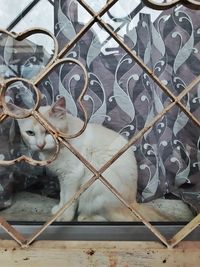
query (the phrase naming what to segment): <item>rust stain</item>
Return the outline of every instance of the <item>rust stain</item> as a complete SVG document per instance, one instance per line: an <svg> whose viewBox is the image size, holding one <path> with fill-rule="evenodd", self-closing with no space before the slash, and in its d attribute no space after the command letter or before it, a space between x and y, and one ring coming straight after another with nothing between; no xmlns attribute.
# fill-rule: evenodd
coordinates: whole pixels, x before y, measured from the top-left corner
<svg viewBox="0 0 200 267"><path fill-rule="evenodd" d="M95 254L95 251L92 249L88 249L90 250L86 251L86 254L91 256Z"/></svg>

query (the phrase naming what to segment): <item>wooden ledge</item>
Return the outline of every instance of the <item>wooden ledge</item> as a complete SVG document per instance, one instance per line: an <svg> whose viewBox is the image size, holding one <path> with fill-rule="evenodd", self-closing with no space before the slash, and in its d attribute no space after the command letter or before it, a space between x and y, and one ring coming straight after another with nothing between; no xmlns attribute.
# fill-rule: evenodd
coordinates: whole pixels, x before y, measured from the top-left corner
<svg viewBox="0 0 200 267"><path fill-rule="evenodd" d="M102 242L94 241L38 241L29 247L27 248L22 248L14 241L4 240L0 240L0 260L1 266L12 267L25 267L29 266L46 267L64 267L80 267L91 266L98 267L158 267L163 266L168 267L192 266L196 267L199 266L200 258L200 241L187 241L181 242L178 246L173 249L168 249L158 242L126 242L122 241L118 242L100 241Z"/></svg>

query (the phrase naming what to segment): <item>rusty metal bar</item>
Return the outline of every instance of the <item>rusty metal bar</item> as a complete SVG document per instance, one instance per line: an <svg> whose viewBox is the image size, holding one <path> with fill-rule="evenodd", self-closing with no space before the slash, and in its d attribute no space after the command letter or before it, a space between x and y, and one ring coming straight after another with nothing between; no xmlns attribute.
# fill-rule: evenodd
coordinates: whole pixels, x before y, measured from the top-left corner
<svg viewBox="0 0 200 267"><path fill-rule="evenodd" d="M1 114L0 117L0 123L2 123L8 116L5 114Z"/></svg>
<svg viewBox="0 0 200 267"><path fill-rule="evenodd" d="M103 20L100 16L97 16L98 23L103 27L103 29L107 31L114 39L136 62L151 78L174 102L175 100L177 104L183 111L187 116L189 115L192 121L198 126L200 126L200 123L198 119L189 112L186 108L180 101L192 88L200 82L200 75L193 81L177 96L176 96L160 81L158 77L154 75L152 70L146 66L140 58L132 52L130 48L122 41L114 31L110 29L110 28ZM91 15L95 14L91 8L85 2L81 0L77 0Z"/></svg>
<svg viewBox="0 0 200 267"><path fill-rule="evenodd" d="M166 1L162 3L156 2L158 1L148 0L142 0L146 6L147 6L153 9L160 10L165 10L171 8L176 5L179 4L181 4L195 10L200 9L200 2L197 0L176 0Z"/></svg>
<svg viewBox="0 0 200 267"><path fill-rule="evenodd" d="M31 115L33 111L38 109L41 97L40 91L37 89L31 81L27 81L26 79L22 78L10 78L12 79L7 79L4 84L1 91L1 104L3 108L3 113L15 119L20 119L25 118L31 116ZM18 107L21 111L20 114L15 114L17 113L12 112L12 107L9 102L8 104L5 99L7 88L11 85L16 83L17 82L27 83L32 86L31 87L33 90L36 96L36 101L33 107L29 109L26 109Z"/></svg>
<svg viewBox="0 0 200 267"><path fill-rule="evenodd" d="M173 248L181 241L192 232L195 228L199 226L200 222L200 214L197 215L197 216L184 227L175 235L172 238L169 242L171 248Z"/></svg>
<svg viewBox="0 0 200 267"><path fill-rule="evenodd" d="M33 85L36 85L58 64L68 61L59 59L64 56L73 46L87 31L95 22L98 22L118 43L152 79L173 101L166 107L165 107L162 112L155 116L153 120L134 136L130 140L127 144L123 147L108 161L97 171L65 138L69 139L70 137L57 132L56 129L47 122L37 110L37 108L33 109L29 115L34 116L52 135L57 143L58 141L70 150L94 175L89 181L85 183L65 205L36 233L31 236L26 242L27 247L29 245L77 199L82 193L98 179L133 213L150 229L152 233L158 237L167 247L173 247L194 229L199 223L199 215L181 230L178 234L174 236L169 244L164 236L154 227L140 215L136 208L127 203L121 194L103 177L102 173L108 168L132 145L146 132L155 125L156 122L171 109L177 104L184 113L196 124L200 126L199 120L188 111L181 101L181 100L196 84L200 82L200 75L192 82L177 96L176 96L164 85L160 82L159 78L155 76L151 70L144 64L142 60L133 53L127 45L123 43L116 33L102 20L101 16L113 6L118 0L110 0L98 13L94 13L93 11L84 1L78 0L78 1L93 17L82 29L73 40L68 43L61 51L58 55L57 42L52 34L49 34L42 29L37 30L33 29L29 32L29 31L16 35L9 33L7 34L18 40L21 40L34 33L43 33L51 36L54 41L56 53L53 58L46 67L43 73L39 74L33 81ZM3 218L1 225L21 246L24 246L25 240L20 234L12 229L10 225L5 223ZM6 105L3 101L4 112L0 117L1 122L8 116L14 116L8 110ZM85 92L84 89L79 99L79 104L83 110L86 119L87 118L87 114L81 101ZM20 160L28 161L29 163L33 160L23 156ZM177 1L177 0L173 1L173 6ZM16 163L20 159L15 159ZM194 1L190 0L190 2L197 3ZM83 66L84 73L86 73L85 69ZM54 156L56 158L58 151ZM85 128L79 133L81 134ZM85 91L87 86L85 85Z"/></svg>
<svg viewBox="0 0 200 267"><path fill-rule="evenodd" d="M77 133L69 135L70 134L66 135L65 133L60 132L58 133L56 129L51 126L52 131L53 131L58 134L56 135L62 136L68 139L71 139L79 136L85 129L87 125L88 115L87 117L87 112L83 104L82 105L83 98L86 92L88 85L88 77L86 69L84 65L79 61L75 59L69 58L65 58L63 59L59 59L54 62L47 70L43 72L39 78L33 83L35 86L44 78L56 67L62 64L73 64L78 66L82 69L84 77L85 82L84 83L80 94L77 100L77 102L83 113L83 118L84 118L83 122L83 126ZM40 118L38 115L37 117L38 121ZM43 122L41 121L41 123L45 123Z"/></svg>
<svg viewBox="0 0 200 267"><path fill-rule="evenodd" d="M99 178L102 183L116 196L119 200L120 201L134 214L140 221L142 221L145 226L167 247L169 248L170 247L168 242L164 236L150 223L138 212L136 207L133 205L132 205L126 201L125 200L121 194L113 187L111 183L110 183L101 175Z"/></svg>
<svg viewBox="0 0 200 267"><path fill-rule="evenodd" d="M54 52L53 56L50 60L49 62L45 67L44 71L50 67L56 59L58 55L58 43L54 35L49 31L45 29L41 28L31 28L28 30L26 30L17 34L17 33L10 32L6 30L2 29L0 29L0 33L3 33L19 41L21 41L30 36L34 34L43 34L48 36L53 40L54 44ZM33 81L42 75L43 71L41 71L41 73L37 75L36 76L36 77L31 80Z"/></svg>
<svg viewBox="0 0 200 267"><path fill-rule="evenodd" d="M159 3L155 1L149 0L142 0L145 5L153 9L159 10L163 10L171 8L178 4L178 3L182 4L186 1L178 0L173 0L166 2L163 1L162 3Z"/></svg>
<svg viewBox="0 0 200 267"><path fill-rule="evenodd" d="M176 96L165 86L160 82L159 78L155 76L151 70L144 64L142 60L135 55L126 44L125 45L113 30L111 30L109 26L99 17L97 17L98 21L98 22L118 43L118 44L122 46L125 50L142 68L165 93L175 102L171 104L176 103L187 116L199 127L200 127L200 123L199 119L194 116L191 113L183 104L180 100L196 85L198 84L200 80L200 76L199 76L186 87L182 92L182 93L177 96ZM93 13L92 9L86 4L83 1L79 0L79 1L83 6L91 14ZM190 232L190 225L186 225L185 229L185 233L187 236ZM176 244L181 241L181 239L182 235L177 235L175 239L177 241L173 243ZM198 226L198 222L195 226L196 227ZM171 107L173 106L172 104ZM153 123L152 126L154 125ZM108 164L109 166L109 161ZM110 190L109 186L108 187Z"/></svg>
<svg viewBox="0 0 200 267"><path fill-rule="evenodd" d="M179 103L180 99L180 96L179 99L170 91L161 84L158 78L156 77L154 77L153 73L149 70L148 70L150 77L153 77L158 80L158 84L163 90L162 86L164 87L164 91L175 101L171 104L169 109L171 109L172 105L173 107L175 103L179 105L183 111L188 114L190 118L192 118L195 123L199 126L199 122L185 107L182 103ZM193 86L191 86L188 87L186 88L185 92L185 94L187 89L189 92L192 87ZM116 196L120 198L120 196L118 192L113 192ZM111 185L105 183L109 189L112 190ZM100 175L100 180L104 181L105 182L107 180L104 180ZM112 162L107 162L108 166L112 165L110 163ZM145 68L146 66L141 62L143 67ZM109 33L113 36L114 35L113 31L112 33ZM121 154L116 155L119 157L120 155ZM79 158L82 162L83 162L83 160ZM167 109L164 109L164 113L166 110ZM150 227L152 230L151 226L150 224ZM153 126L154 124L150 125ZM122 150L121 153L123 153ZM123 200L123 199L124 198L120 199ZM143 219L142 220L144 223ZM105 26L104 24L103 26ZM188 88L190 87L190 89ZM118 37L117 38L118 40ZM183 96L183 93L182 94Z"/></svg>
<svg viewBox="0 0 200 267"><path fill-rule="evenodd" d="M62 49L58 55L58 59L66 55L65 54L69 51L69 49L73 47L74 45L86 32L97 20L97 17L102 15L107 12L107 10L113 6L118 0L109 0L108 2L98 13L94 13L94 12L91 14L93 18L85 25L72 41L71 41ZM81 3L79 0L78 2L81 4Z"/></svg>
<svg viewBox="0 0 200 267"><path fill-rule="evenodd" d="M13 227L7 222L4 218L0 217L0 227L4 229L19 245L24 246L25 242L26 244L26 239Z"/></svg>
<svg viewBox="0 0 200 267"><path fill-rule="evenodd" d="M60 64L68 63L69 64L75 64L79 66L83 71L85 82L83 88L79 97L78 98L77 102L82 110L84 118L84 122L82 128L76 133L71 135L67 135L64 133L59 132L48 122L43 117L38 111L40 99L40 92L35 86L35 84L22 78L13 78L6 80L5 84L1 89L1 104L3 108L3 112L1 115L0 119L1 123L7 116L17 119L28 117L32 115L44 128L50 132L56 144L56 149L54 153L50 159L43 161L34 160L26 156L21 156L16 159L7 161L5 160L0 160L0 165L4 165L6 166L11 165L17 162L24 161L32 165L37 165L44 166L50 163L55 159L59 152L59 144L56 136L62 136L68 139L74 138L80 135L85 129L87 125L87 113L85 108L82 103L82 100L87 89L88 83L88 79L87 72L84 65L77 60L68 58L66 59L59 60L55 63L49 68L46 70L49 71L42 74L43 78L54 68ZM34 106L30 109L24 110L26 109L18 108L22 110L21 114L17 114L13 113L9 107L10 103L6 103L5 98L7 87L12 84L19 81L22 82L29 83L34 90L36 97L36 102Z"/></svg>
<svg viewBox="0 0 200 267"><path fill-rule="evenodd" d="M92 178L83 185L81 187L74 195L59 211L48 221L35 233L26 241L26 246L28 246L33 242L34 242L37 237L44 232L47 227L53 223L56 219L60 217L60 215L62 215L64 211L72 205L74 201L78 199L81 194L86 190L87 190L89 186L90 186L94 183L97 178L98 177L94 176Z"/></svg>
<svg viewBox="0 0 200 267"><path fill-rule="evenodd" d="M169 245L165 237L154 227L138 212L136 208L132 206L128 203L126 201L114 187L110 187L110 185L107 181L101 174L109 167L135 142L142 136L144 132L148 131L152 126L149 123L149 125L139 132L138 135L130 140L127 145L126 145L115 155L98 171L73 147L70 143L61 137L58 137L59 141L64 145L83 163L94 175L88 182L84 184L76 194L58 211L58 213L53 216L39 231L32 236L30 240L29 239L27 244L28 244L32 243L38 236L39 233L41 233L53 222L72 204L90 185L87 184L92 180L100 177L100 179L116 196L129 210L134 213L136 217L140 219L168 248ZM164 110L163 113L158 115L155 119L155 124L165 113L169 110ZM175 105L175 103L171 103L171 104L168 108L170 109L172 105Z"/></svg>

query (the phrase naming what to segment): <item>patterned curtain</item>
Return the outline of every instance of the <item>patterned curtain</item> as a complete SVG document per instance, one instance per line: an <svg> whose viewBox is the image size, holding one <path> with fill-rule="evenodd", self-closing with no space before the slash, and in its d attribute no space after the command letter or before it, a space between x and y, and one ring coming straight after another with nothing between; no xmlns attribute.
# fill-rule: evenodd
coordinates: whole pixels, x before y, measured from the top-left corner
<svg viewBox="0 0 200 267"><path fill-rule="evenodd" d="M172 101L131 57L98 24L94 24L77 42L65 57L72 57L81 61L87 69L89 77L89 86L84 98L84 105L88 108L89 122L102 124L114 130L129 139L142 129ZM107 13L107 17L114 30L120 35L126 45L143 60L143 61L163 83L177 96L193 79L199 75L200 23L199 11L191 10L181 5L163 12L146 12L141 4L121 17L115 17L111 11ZM185 114L179 107L175 107L166 114L132 146L137 159L139 172L138 195L138 201L147 201L160 197L167 197L172 195L181 198L198 212L200 207L199 196L200 145L200 130ZM78 68L61 64L48 75L38 86L43 95L42 104L51 104L58 95L64 95L67 100L68 110L72 115L83 117L76 101L82 89L83 75ZM84 24L84 20L80 19L80 7L75 1L67 0L55 1L55 34L61 50L80 30ZM1 45L1 72L5 76L20 76L30 78L31 73L37 72L44 63L44 57L48 62L48 56L43 47L41 57L37 62L37 59L20 62L20 67L5 71L4 61L13 59L14 55L8 57L9 52L7 46ZM34 168L33 175L24 178L17 182L19 188L28 188L43 181L42 188L46 188L45 195L56 195L58 188L53 180L47 183L44 168ZM11 204L4 200L10 199L11 186L15 172L19 178L22 167L30 169L32 167L22 164L12 167L12 171L1 167L0 199L3 208ZM7 151L7 144L14 140L18 140L19 135L13 129L13 121L6 121L6 125L1 125L1 138L5 138L5 142L1 142L1 152L0 157L5 158L15 157L17 153L22 153L22 147L11 148ZM200 113L200 88L197 84L181 101L192 114L199 119ZM140 9L138 21L135 25L137 10ZM34 49L39 48L29 43ZM36 186L35 191L40 187Z"/></svg>
<svg viewBox="0 0 200 267"><path fill-rule="evenodd" d="M88 110L90 122L101 123L107 127L113 129L126 137L130 138L145 126L170 103L170 99L124 50L99 26L95 25L81 38L66 56L73 57L81 61L86 66L89 76L89 87L84 99ZM185 114L180 108L175 107L160 119L133 147L137 158L139 174L139 192L138 197L139 201L148 201L157 197L164 196L170 193L180 196L197 210L199 209L198 193L200 158L199 136L200 130ZM112 17L112 21L122 21L126 28L126 32L121 36L126 44L134 51L162 82L177 96L195 77L199 75L200 21L199 11L191 10L180 5L172 9L161 12L154 21L152 15L140 12L137 27L131 27L135 20L135 12L129 13L124 18ZM55 25L56 35L61 48L84 27L82 22L78 21L78 5L75 1L57 1ZM79 81L70 87L65 78L64 72L58 71L59 86L57 91L53 93L63 94L67 97L69 110L76 116L78 112L75 103L80 87ZM199 104L200 88L198 84L184 97L182 101L189 111L198 118L200 114ZM115 29L118 34L122 28ZM107 36L102 41L101 36ZM108 16L112 16L111 11Z"/></svg>

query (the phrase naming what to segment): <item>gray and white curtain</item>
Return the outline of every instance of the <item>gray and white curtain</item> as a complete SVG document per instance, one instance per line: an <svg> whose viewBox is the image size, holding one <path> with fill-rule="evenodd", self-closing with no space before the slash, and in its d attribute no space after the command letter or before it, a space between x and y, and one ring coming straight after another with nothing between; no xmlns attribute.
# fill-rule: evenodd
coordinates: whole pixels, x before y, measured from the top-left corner
<svg viewBox="0 0 200 267"><path fill-rule="evenodd" d="M141 68L97 23L81 37L66 56L80 60L86 67L89 77L89 85L84 98L84 104L87 108L90 123L100 123L118 132L129 139L146 125L170 103L170 99ZM138 164L139 175L138 194L138 201L148 201L155 198L173 196L181 198L198 212L200 205L199 199L200 141L200 130L179 107L175 107L165 115L147 132L136 143L132 148L135 152ZM199 11L191 10L182 6L178 6L172 9L161 12L155 17L154 12L145 12L142 3L138 21L135 26L135 18L136 14L133 10L120 18L114 16L111 12L107 14L114 26L115 21L121 24L114 28L131 50L136 53L161 81L177 96L193 79L199 75L200 23ZM82 89L83 79L81 72L76 68L71 69L65 63L56 68L38 86L43 95L43 104L51 104L59 94L66 97L69 112L76 116L82 117L81 111L77 105L76 101ZM83 26L83 21L79 20L80 9L76 2L67 0L55 1L55 34L61 50L80 30ZM18 182L18 187L41 191L37 185L42 183L42 189L46 188L45 194L56 196L58 187L54 179L49 182L45 177L45 168L39 168L37 173L34 168L31 177L26 177ZM181 100L189 111L199 119L200 115L200 88L198 84ZM13 168L13 175L9 180L3 179L8 176L7 170L2 169L0 181L6 180L6 187L2 181L2 204L6 195L8 181L17 181L13 177L19 177L19 166ZM11 142L7 136L12 136L12 140L17 140L17 131L6 134L4 145ZM1 57L3 63L6 55L5 47L1 46ZM2 125L1 130L3 137L7 128ZM3 158L7 148L2 147L1 154ZM13 153L13 148L7 153Z"/></svg>

